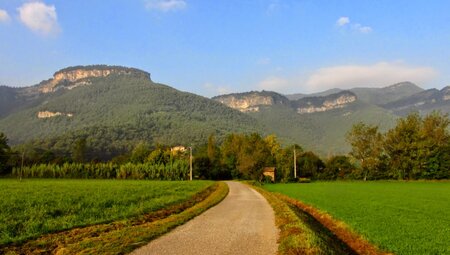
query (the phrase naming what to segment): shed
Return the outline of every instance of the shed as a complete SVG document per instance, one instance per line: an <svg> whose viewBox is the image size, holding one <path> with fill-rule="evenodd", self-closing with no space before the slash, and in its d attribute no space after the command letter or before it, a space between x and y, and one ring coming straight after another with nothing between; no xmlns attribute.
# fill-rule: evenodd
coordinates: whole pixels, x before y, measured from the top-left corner
<svg viewBox="0 0 450 255"><path fill-rule="evenodd" d="M269 176L271 178L272 182L275 182L276 168L274 167L264 167L263 172L263 176Z"/></svg>

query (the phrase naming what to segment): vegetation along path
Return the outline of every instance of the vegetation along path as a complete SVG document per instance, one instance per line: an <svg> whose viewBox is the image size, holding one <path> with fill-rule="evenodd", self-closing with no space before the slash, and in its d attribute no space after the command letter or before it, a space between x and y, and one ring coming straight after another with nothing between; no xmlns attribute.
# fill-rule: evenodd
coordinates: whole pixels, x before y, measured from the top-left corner
<svg viewBox="0 0 450 255"><path fill-rule="evenodd" d="M262 195L245 185L237 182L227 182L229 189L229 194L221 203L184 225L177 228L173 231L151 242L147 245L137 250L132 254L136 255L145 254L248 254L275 254L277 251L277 243L278 231L275 225L274 213L271 207Z"/></svg>

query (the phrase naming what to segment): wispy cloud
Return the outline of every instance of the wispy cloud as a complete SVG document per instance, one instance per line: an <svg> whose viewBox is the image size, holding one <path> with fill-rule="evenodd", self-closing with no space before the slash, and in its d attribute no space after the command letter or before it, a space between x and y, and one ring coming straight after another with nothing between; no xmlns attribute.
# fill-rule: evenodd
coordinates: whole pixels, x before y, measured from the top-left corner
<svg viewBox="0 0 450 255"><path fill-rule="evenodd" d="M342 16L336 21L336 25L341 28L344 28L348 26L351 26L351 29L360 33L367 34L373 31L373 29L369 26L364 26L358 23L351 23L350 18L346 16Z"/></svg>
<svg viewBox="0 0 450 255"><path fill-rule="evenodd" d="M10 21L10 17L8 13L5 10L1 9L0 10L0 23L5 23Z"/></svg>
<svg viewBox="0 0 450 255"><path fill-rule="evenodd" d="M24 4L17 9L19 13L19 18L21 22L31 30L36 33L43 35L53 35L59 33L60 29L57 19L56 9L54 5L47 5L42 2L29 2Z"/></svg>
<svg viewBox="0 0 450 255"><path fill-rule="evenodd" d="M187 2L184 0L147 0L145 4L146 8L148 9L162 11L164 12L173 11L185 9L187 6Z"/></svg>
<svg viewBox="0 0 450 255"><path fill-rule="evenodd" d="M353 27L353 29L359 32L366 34L372 32L372 28L368 26L363 26L360 24L354 24Z"/></svg>
<svg viewBox="0 0 450 255"><path fill-rule="evenodd" d="M342 16L344 17L340 17L336 22L337 25L340 26L345 26L345 25L350 23L350 21L349 17Z"/></svg>
<svg viewBox="0 0 450 255"><path fill-rule="evenodd" d="M418 83L426 82L436 77L437 73L432 67L415 67L406 65L400 62L380 62L372 65L347 65L327 67L316 70L308 79L306 82L306 89L309 91L320 91L332 88L339 88L346 89L360 86L369 87L376 87L385 86L403 81L410 81Z"/></svg>

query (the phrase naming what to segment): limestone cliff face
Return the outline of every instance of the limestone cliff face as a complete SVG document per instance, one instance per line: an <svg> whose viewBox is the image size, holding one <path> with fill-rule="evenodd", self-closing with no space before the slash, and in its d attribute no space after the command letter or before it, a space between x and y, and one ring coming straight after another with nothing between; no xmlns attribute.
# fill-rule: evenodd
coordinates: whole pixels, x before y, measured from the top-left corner
<svg viewBox="0 0 450 255"><path fill-rule="evenodd" d="M234 96L230 96L221 98L216 100L232 108L239 110L243 112L254 111L259 111L259 107L255 107L261 105L273 105L273 99L270 97L253 94L253 95L246 96L242 98L238 98Z"/></svg>
<svg viewBox="0 0 450 255"><path fill-rule="evenodd" d="M445 101L450 100L450 86L448 86L442 89L443 95L443 100Z"/></svg>
<svg viewBox="0 0 450 255"><path fill-rule="evenodd" d="M37 113L37 117L40 119L50 118L60 116L73 117L73 114L71 113L52 112L50 112L52 111L41 111Z"/></svg>
<svg viewBox="0 0 450 255"><path fill-rule="evenodd" d="M320 112L323 112L331 110L345 107L349 104L357 100L356 95L348 91L344 91L339 93L334 94L324 97L316 97L304 98L297 101L297 112L301 114Z"/></svg>
<svg viewBox="0 0 450 255"><path fill-rule="evenodd" d="M289 100L283 96L274 92L263 91L261 92L252 91L252 92L225 95L214 97L213 99L226 105L230 107L238 110L242 112L257 112L260 110L260 106L270 106L276 104L289 104Z"/></svg>
<svg viewBox="0 0 450 255"><path fill-rule="evenodd" d="M55 73L52 79L51 79L40 84L38 91L42 93L48 93L56 91L59 89L72 89L80 86L84 86L91 85L89 78L93 78L104 77L108 76L112 74L125 75L140 75L150 79L150 74L140 70L132 68L99 65L97 66L80 66L63 69Z"/></svg>
<svg viewBox="0 0 450 255"><path fill-rule="evenodd" d="M233 94L219 96L212 98L215 100L242 112L258 112L262 106L269 106L282 104L295 109L299 114L303 114L328 111L334 109L343 108L357 100L357 98L355 94L349 91L344 91L326 96L307 97L292 101L281 95L274 92L261 91L263 92L252 92Z"/></svg>

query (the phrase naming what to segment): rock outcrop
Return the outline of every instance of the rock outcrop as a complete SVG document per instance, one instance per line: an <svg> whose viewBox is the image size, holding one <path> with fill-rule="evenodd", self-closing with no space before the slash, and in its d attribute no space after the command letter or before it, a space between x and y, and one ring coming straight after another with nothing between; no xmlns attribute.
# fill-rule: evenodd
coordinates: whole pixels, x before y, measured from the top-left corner
<svg viewBox="0 0 450 255"><path fill-rule="evenodd" d="M260 92L256 91L252 91L252 92L232 94L218 96L211 98L226 105L230 107L238 110L242 112L258 112L261 106L269 106L277 104L289 104L289 100L283 96L279 94L274 92L264 91Z"/></svg>
<svg viewBox="0 0 450 255"><path fill-rule="evenodd" d="M357 100L357 96L353 93L349 91L343 91L325 96L306 97L296 100L291 101L286 97L274 92L263 91L259 92L252 91L252 92L241 93L224 95L215 97L213 99L239 111L244 112L258 112L262 106L285 105L293 108L300 114L320 112L328 111L333 109L342 108Z"/></svg>
<svg viewBox="0 0 450 255"><path fill-rule="evenodd" d="M73 117L73 114L71 113L52 112L50 112L52 111L41 111L37 113L37 117L40 119L49 118L60 116Z"/></svg>
<svg viewBox="0 0 450 255"><path fill-rule="evenodd" d="M347 91L343 91L338 93L322 97L308 97L300 99L296 101L296 109L298 113L303 114L308 113L323 112L331 110L345 107L349 104L356 101L358 99L354 93Z"/></svg>
<svg viewBox="0 0 450 255"><path fill-rule="evenodd" d="M42 93L49 93L54 92L60 89L72 89L80 86L84 86L91 85L91 81L89 79L93 78L104 77L114 74L119 75L138 75L150 79L150 74L146 72L133 68L128 68L124 67L101 65L97 65L95 66L79 66L66 68L59 71L55 73L52 79L43 82L38 86L38 91Z"/></svg>

